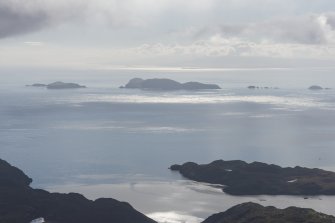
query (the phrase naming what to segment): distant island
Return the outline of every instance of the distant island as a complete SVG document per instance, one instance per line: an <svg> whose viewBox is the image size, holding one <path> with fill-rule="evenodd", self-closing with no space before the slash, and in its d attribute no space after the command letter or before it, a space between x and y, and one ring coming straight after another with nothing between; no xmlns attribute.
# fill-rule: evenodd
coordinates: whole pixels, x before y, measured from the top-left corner
<svg viewBox="0 0 335 223"><path fill-rule="evenodd" d="M251 203L244 203L233 207L224 212L212 215L201 223L335 223L335 217L317 212L311 209L299 208L295 207L291 207L284 209L278 209L274 207L264 207L258 204L249 202Z"/></svg>
<svg viewBox="0 0 335 223"><path fill-rule="evenodd" d="M210 90L221 89L219 85L213 84L206 84L198 82L192 82L180 83L176 81L169 79L159 79L157 78L153 79L149 79L133 78L124 86L119 87L122 88L134 89L151 90L165 91L186 90Z"/></svg>
<svg viewBox="0 0 335 223"><path fill-rule="evenodd" d="M118 201L110 198L103 198L92 201L87 199L80 194L72 193L68 194L52 193L38 189L34 189L29 186L33 180L27 176L19 169L0 159L0 222L9 223L18 223L41 222L56 223L92 223L96 222L135 223L157 223L137 211L127 203Z"/></svg>
<svg viewBox="0 0 335 223"><path fill-rule="evenodd" d="M313 85L309 87L309 90L323 90L323 87L317 85Z"/></svg>
<svg viewBox="0 0 335 223"><path fill-rule="evenodd" d="M46 87L48 89L73 89L82 88L86 88L86 86L81 85L74 83L68 83L57 81L59 82L54 82L49 84L45 84L37 83L31 85L27 85L27 86L36 87Z"/></svg>
<svg viewBox="0 0 335 223"><path fill-rule="evenodd" d="M271 165L259 162L248 163L239 160L233 161L228 161L218 160L208 164L200 165L192 162L188 162L182 165L173 165L169 168L174 171L178 171L185 177L195 181L221 185L224 192L233 195L335 195L335 173L319 169L312 169L300 167L289 168L283 168L276 165Z"/></svg>
<svg viewBox="0 0 335 223"><path fill-rule="evenodd" d="M318 85L313 85L308 88L310 90L329 90L332 88L324 88Z"/></svg>

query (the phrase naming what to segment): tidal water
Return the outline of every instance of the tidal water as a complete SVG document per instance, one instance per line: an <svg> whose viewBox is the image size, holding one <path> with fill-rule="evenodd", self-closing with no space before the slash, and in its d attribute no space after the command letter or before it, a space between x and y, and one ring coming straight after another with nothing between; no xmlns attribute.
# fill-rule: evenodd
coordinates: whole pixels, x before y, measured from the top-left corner
<svg viewBox="0 0 335 223"><path fill-rule="evenodd" d="M0 157L25 171L34 181L32 186L60 192L79 192L92 199L99 197L111 197L131 203L138 210L161 222L173 223L178 222L196 223L216 212L223 211L236 204L247 201L251 201L283 208L292 205L303 207L310 207L323 212L335 215L335 209L331 206L335 201L335 197L328 196L312 197L306 200L302 197L282 196L270 196L236 197L227 195L212 186L189 181L168 170L169 165L189 161L207 163L217 159L232 160L258 161L286 166L294 166L317 167L335 171L335 91L334 68L315 68L311 69L196 70L134 70L86 71L2 69L0 76ZM151 78L156 77L171 78L181 82L196 81L219 84L223 89L218 91L174 92L157 92L123 89L117 88L133 77ZM74 82L87 85L87 89L65 90L51 90L24 86L33 83L49 83L55 81ZM321 91L312 91L306 89L315 84L333 89ZM252 90L246 89L250 84L270 88Z"/></svg>

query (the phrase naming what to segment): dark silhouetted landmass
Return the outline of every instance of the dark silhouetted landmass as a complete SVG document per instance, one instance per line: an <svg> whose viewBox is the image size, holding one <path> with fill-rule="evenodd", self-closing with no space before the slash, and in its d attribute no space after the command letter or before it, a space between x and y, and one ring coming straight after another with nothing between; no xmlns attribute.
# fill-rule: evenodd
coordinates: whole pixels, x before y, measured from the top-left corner
<svg viewBox="0 0 335 223"><path fill-rule="evenodd" d="M309 89L310 90L323 90L323 87L316 85L312 85L314 86L310 86Z"/></svg>
<svg viewBox="0 0 335 223"><path fill-rule="evenodd" d="M46 87L48 89L73 89L82 88L86 88L86 86L81 85L74 83L55 82L54 83L46 84L36 83L31 85L27 85L27 86L36 87Z"/></svg>
<svg viewBox="0 0 335 223"><path fill-rule="evenodd" d="M300 167L289 168L283 168L276 165L271 165L259 162L247 163L243 161L228 161L218 160L208 164L199 165L190 161L182 165L174 165L170 167L171 170L178 171L185 177L195 181L204 182L223 185L223 191L229 194L236 195L335 195L335 173L319 169L312 169Z"/></svg>
<svg viewBox="0 0 335 223"><path fill-rule="evenodd" d="M125 86L121 87L122 88L136 89L151 90L175 91L176 90L206 90L217 89L221 89L218 85L214 84L207 84L196 82L192 82L180 83L176 81L168 79L149 79L145 80L140 78L134 78L129 81Z"/></svg>
<svg viewBox="0 0 335 223"><path fill-rule="evenodd" d="M307 209L294 207L290 207L285 209L278 209L274 207L264 207L258 204L254 203L245 203L235 206L224 212L212 215L201 223L335 223L335 217L317 212L311 209Z"/></svg>
<svg viewBox="0 0 335 223"><path fill-rule="evenodd" d="M79 194L73 193L68 194L52 193L42 190L34 189L29 186L32 180L19 169L10 165L5 161L0 159L0 223L28 223L33 220L42 217L49 223L134 223L156 223L134 209L127 203L108 198L103 198L92 201Z"/></svg>

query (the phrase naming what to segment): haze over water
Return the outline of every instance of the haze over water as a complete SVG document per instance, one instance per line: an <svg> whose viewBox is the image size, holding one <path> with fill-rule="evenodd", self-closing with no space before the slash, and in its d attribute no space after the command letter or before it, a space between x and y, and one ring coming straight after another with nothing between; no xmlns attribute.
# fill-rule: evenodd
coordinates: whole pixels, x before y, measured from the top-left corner
<svg viewBox="0 0 335 223"><path fill-rule="evenodd" d="M298 69L290 69L195 70L197 69L161 70L66 71L41 71L3 70L9 75L0 77L0 157L17 166L34 179L33 187L44 188L54 191L65 192L80 192L92 199L99 197L112 197L129 202L137 209L161 221L174 222L196 222L216 212L221 211L244 201L252 201L284 207L291 205L309 207L331 214L335 214L330 204L335 201L334 197L316 197L305 200L301 197L270 196L252 197L234 197L225 195L215 187L191 182L168 170L170 164L189 162L207 163L217 159L232 160L258 161L286 166L301 166L322 168L335 171L334 159L335 155L335 87L332 79L335 69L330 68ZM156 77L170 78L181 82L194 81L219 84L223 89L218 91L174 92L157 92L123 89L117 88L133 77L151 78ZM54 81L74 82L87 85L88 89L68 90L49 90L42 88L25 87L26 84L39 83L50 83ZM334 89L322 91L308 91L308 87L315 84ZM246 87L250 85L272 88L251 90Z"/></svg>

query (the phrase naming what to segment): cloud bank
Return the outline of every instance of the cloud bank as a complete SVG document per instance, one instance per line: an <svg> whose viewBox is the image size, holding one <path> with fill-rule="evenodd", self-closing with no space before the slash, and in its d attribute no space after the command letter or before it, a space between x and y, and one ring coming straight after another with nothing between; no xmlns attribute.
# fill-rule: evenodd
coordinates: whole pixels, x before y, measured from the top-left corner
<svg viewBox="0 0 335 223"><path fill-rule="evenodd" d="M216 67L225 66L229 63L240 66L243 60L249 60L248 64L258 65L271 58L288 60L299 59L333 61L335 57L335 4L333 0L306 1L302 0L197 0L188 1L172 0L20 0L0 0L0 65L45 66L88 67L92 68L142 66L193 66ZM43 32L46 28L50 32Z"/></svg>
<svg viewBox="0 0 335 223"><path fill-rule="evenodd" d="M88 23L101 24L111 27L124 28L138 26L146 29L153 25L155 29L174 29L181 33L193 34L192 39L207 37L211 35L219 35L225 38L234 38L247 39L254 42L266 42L312 44L326 44L335 42L335 12L305 14L297 16L290 16L270 17L257 19L257 16L250 16L252 22L248 22L242 19L236 19L227 22L227 18L219 14L229 10L243 18L243 13L251 13L252 9L256 13L255 5L262 5L264 8L258 9L259 13L270 12L277 6L281 9L285 6L284 1L272 0L268 1L260 0L249 1L241 0L194 0L190 2L175 0L93 0L27 0L23 1L17 0L0 0L0 38L29 33L62 24L71 23L77 23L77 25L84 25ZM182 23L182 20L190 20L187 25L178 27L178 23ZM193 28L198 21L204 22L205 26ZM299 0L293 0L292 5L296 5ZM206 17L214 17L207 21ZM178 38L186 38L185 35ZM195 24L191 23L193 19Z"/></svg>

